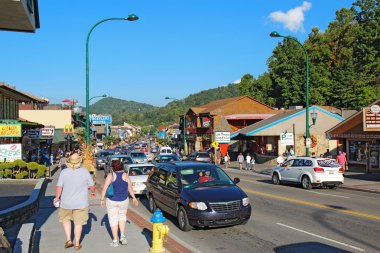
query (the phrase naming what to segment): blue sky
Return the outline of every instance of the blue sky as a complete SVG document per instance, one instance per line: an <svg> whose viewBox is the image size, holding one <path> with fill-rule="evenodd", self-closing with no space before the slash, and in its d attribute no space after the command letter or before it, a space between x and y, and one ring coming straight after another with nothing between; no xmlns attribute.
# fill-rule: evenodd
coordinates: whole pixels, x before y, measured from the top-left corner
<svg viewBox="0 0 380 253"><path fill-rule="evenodd" d="M120 21L108 21L95 28L91 35L89 47L90 87L90 97L103 94L118 98L162 106L170 102L163 98L168 96L180 99L203 90L225 85L240 79L244 74L249 73L256 77L267 69L266 62L279 40L268 36L271 31L276 30L281 34L295 36L301 41L305 40L312 27L316 26L323 30L327 28L328 23L334 19L336 10L351 6L353 0L311 0L307 1L289 0L149 0L39 0L39 7L41 28L32 34L6 31L0 31L1 55L0 81L14 86L18 89L42 97L48 97L52 103L59 103L65 99L78 99L81 105L85 100L85 46L88 32L93 25L102 19L114 17L125 17L132 13L138 15L140 19L134 22Z"/></svg>

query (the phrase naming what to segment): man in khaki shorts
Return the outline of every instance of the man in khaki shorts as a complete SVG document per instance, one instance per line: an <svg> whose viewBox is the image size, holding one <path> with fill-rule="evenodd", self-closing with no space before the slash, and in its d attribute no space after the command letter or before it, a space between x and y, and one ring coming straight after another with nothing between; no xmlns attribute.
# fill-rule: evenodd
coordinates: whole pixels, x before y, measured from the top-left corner
<svg viewBox="0 0 380 253"><path fill-rule="evenodd" d="M74 247L75 251L81 249L80 241L83 225L87 224L88 216L88 208L89 204L88 197L88 189L89 187L94 195L95 191L94 182L88 170L82 167L81 166L82 158L77 154L75 153L66 160L67 169L61 171L56 188L56 195L53 204L60 207L58 215L59 216L59 220L63 225L66 238L65 248ZM74 244L71 238L71 221L74 221Z"/></svg>

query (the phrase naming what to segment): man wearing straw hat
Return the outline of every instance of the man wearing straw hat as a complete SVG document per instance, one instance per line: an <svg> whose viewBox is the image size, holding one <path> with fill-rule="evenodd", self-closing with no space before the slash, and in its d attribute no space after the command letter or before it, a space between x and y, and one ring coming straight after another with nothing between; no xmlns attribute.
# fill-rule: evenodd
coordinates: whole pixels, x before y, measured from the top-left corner
<svg viewBox="0 0 380 253"><path fill-rule="evenodd" d="M56 207L60 206L58 217L59 215L59 221L62 222L66 238L65 248L74 247L75 251L81 249L80 240L82 231L82 227L86 224L89 216L88 211L89 202L88 199L88 189L89 187L94 195L95 192L94 182L88 170L82 167L81 168L82 158L76 153L75 153L69 157L66 162L67 169L61 171L56 188L56 194L53 203ZM74 221L74 244L71 238L71 221Z"/></svg>

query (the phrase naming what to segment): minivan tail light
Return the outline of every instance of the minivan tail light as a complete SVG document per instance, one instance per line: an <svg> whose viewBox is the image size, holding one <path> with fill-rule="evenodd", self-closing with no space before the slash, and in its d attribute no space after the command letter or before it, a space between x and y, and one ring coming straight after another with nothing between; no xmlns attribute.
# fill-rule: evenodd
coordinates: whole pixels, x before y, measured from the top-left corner
<svg viewBox="0 0 380 253"><path fill-rule="evenodd" d="M314 170L316 173L324 173L324 169L319 167L315 167Z"/></svg>
<svg viewBox="0 0 380 253"><path fill-rule="evenodd" d="M339 168L339 173L343 173L343 168L341 168L343 167Z"/></svg>

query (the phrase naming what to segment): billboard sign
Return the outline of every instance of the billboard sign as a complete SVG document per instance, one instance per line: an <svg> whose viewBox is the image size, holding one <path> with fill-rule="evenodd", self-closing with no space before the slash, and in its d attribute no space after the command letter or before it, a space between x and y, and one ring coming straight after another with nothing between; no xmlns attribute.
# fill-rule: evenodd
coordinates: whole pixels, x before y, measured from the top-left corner
<svg viewBox="0 0 380 253"><path fill-rule="evenodd" d="M41 137L48 138L53 138L54 136L54 128L42 128L41 131Z"/></svg>
<svg viewBox="0 0 380 253"><path fill-rule="evenodd" d="M21 128L21 124L0 124L0 137L21 137L22 133Z"/></svg>
<svg viewBox="0 0 380 253"><path fill-rule="evenodd" d="M31 139L40 139L41 137L41 133L40 129L29 129L28 132L28 138Z"/></svg>
<svg viewBox="0 0 380 253"><path fill-rule="evenodd" d="M0 147L0 161L4 161L6 158L6 162L11 162L18 159L22 159L21 144L1 144Z"/></svg>
<svg viewBox="0 0 380 253"><path fill-rule="evenodd" d="M94 114L90 116L90 122L93 124L98 125L111 124L112 122L112 116L110 115L96 115Z"/></svg>
<svg viewBox="0 0 380 253"><path fill-rule="evenodd" d="M231 132L227 131L224 132L220 131L215 131L215 141L219 143L230 143L231 141Z"/></svg>

